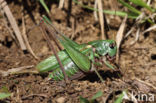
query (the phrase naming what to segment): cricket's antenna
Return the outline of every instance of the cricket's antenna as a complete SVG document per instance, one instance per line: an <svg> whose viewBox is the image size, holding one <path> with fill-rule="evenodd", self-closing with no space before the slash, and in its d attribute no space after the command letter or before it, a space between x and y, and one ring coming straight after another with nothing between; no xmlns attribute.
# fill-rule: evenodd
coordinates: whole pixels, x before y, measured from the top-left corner
<svg viewBox="0 0 156 103"><path fill-rule="evenodd" d="M65 35L59 31L55 26L53 23L51 23L49 19L48 19L44 14L42 19L46 19L46 23L50 25L58 34L63 35Z"/></svg>

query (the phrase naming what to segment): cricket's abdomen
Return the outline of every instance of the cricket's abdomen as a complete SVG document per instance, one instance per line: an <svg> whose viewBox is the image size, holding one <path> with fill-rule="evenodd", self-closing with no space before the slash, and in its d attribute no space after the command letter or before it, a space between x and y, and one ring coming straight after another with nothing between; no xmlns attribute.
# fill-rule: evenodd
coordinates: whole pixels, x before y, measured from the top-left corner
<svg viewBox="0 0 156 103"><path fill-rule="evenodd" d="M57 60L55 56L53 55L49 57L48 58L41 62L36 66L37 69L40 73L44 72L53 71L57 68L59 68L59 65ZM67 53L65 52L67 51L62 50L64 51L60 51L58 54L59 59L60 59L64 66L66 62L63 61L67 61L65 60L69 59L69 57Z"/></svg>
<svg viewBox="0 0 156 103"><path fill-rule="evenodd" d="M70 78L79 72L80 70L73 62L70 58L65 62L69 62L65 64L67 65L64 65L64 68L66 73L68 77L69 78ZM49 77L57 81L65 79L64 78L64 76L62 70L59 68L58 68L55 70L51 73L50 73Z"/></svg>
<svg viewBox="0 0 156 103"><path fill-rule="evenodd" d="M53 55L51 56L38 64L36 67L41 74L43 72L47 72L51 71L50 75L50 79L51 78L55 80L63 80L64 78L64 76L62 70L61 70L57 60L56 61L56 57ZM80 71L80 70L71 59L68 54L67 54L65 50L61 51L58 53L58 55L64 67L66 73L69 78L73 76L78 72Z"/></svg>

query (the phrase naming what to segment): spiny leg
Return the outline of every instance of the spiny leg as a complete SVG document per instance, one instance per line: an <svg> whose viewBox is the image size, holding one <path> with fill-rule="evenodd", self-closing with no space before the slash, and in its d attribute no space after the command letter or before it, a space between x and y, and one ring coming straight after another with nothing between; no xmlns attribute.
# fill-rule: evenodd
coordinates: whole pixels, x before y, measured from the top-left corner
<svg viewBox="0 0 156 103"><path fill-rule="evenodd" d="M102 77L97 70L94 65L93 63L92 66L92 71L93 69L101 81L101 82L105 82L104 81Z"/></svg>
<svg viewBox="0 0 156 103"><path fill-rule="evenodd" d="M55 49L54 48L54 47L50 41L50 40L46 31L46 29L45 24L44 26L42 22L41 26L42 28L41 29L44 35L45 35L45 39L47 40L48 44L53 52L57 60L64 75L66 84L68 81L69 83L69 80L65 72L65 70L62 63L61 62L57 54Z"/></svg>
<svg viewBox="0 0 156 103"><path fill-rule="evenodd" d="M107 67L111 68L111 69L115 70L115 66L114 68L104 57L104 60L103 60Z"/></svg>
<svg viewBox="0 0 156 103"><path fill-rule="evenodd" d="M97 70L94 65L95 65L95 59L94 61L95 55L95 54L93 50L93 48L89 48L91 49L89 52L89 56L90 54L89 58L91 59L92 63L92 71L93 69L101 81L101 82L105 82L104 81L102 77Z"/></svg>

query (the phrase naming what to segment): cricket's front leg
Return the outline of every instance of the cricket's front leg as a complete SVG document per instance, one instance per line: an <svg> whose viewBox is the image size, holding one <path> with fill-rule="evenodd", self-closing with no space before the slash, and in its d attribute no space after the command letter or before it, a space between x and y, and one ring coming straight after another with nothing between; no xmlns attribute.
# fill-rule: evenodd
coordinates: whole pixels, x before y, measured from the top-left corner
<svg viewBox="0 0 156 103"><path fill-rule="evenodd" d="M110 62L105 59L103 60L106 66L114 70L115 70L116 66L115 68L114 66L110 64Z"/></svg>
<svg viewBox="0 0 156 103"><path fill-rule="evenodd" d="M90 49L88 53L86 54L89 55L89 58L92 62L91 70L89 71L95 71L95 72L101 81L101 82L105 82L104 81L102 77L98 71L97 70L95 66L96 62L95 61L95 56L98 56L94 53L94 51L95 53L94 48L88 48Z"/></svg>

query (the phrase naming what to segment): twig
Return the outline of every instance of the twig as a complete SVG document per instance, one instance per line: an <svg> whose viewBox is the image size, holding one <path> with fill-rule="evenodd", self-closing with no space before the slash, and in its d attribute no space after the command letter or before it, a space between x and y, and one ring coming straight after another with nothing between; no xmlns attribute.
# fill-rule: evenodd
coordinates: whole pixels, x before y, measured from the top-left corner
<svg viewBox="0 0 156 103"><path fill-rule="evenodd" d="M135 81L136 80L140 82L149 86L156 90L156 86L155 86L150 83L143 81L138 78L135 77Z"/></svg>
<svg viewBox="0 0 156 103"><path fill-rule="evenodd" d="M4 11L6 15L7 16L10 23L13 29L18 40L20 44L20 46L22 50L26 50L26 46L24 42L19 29L15 20L15 19L12 14L5 0L0 0L0 4L2 4L0 6Z"/></svg>
<svg viewBox="0 0 156 103"><path fill-rule="evenodd" d="M0 75L1 73L3 77L4 75L4 77L9 75L10 74L15 74L21 71L22 70L34 67L34 65L29 65L31 66L26 66L15 68L10 69L7 71L0 70Z"/></svg>
<svg viewBox="0 0 156 103"><path fill-rule="evenodd" d="M60 0L59 4L59 8L62 9L64 4L64 0Z"/></svg>
<svg viewBox="0 0 156 103"><path fill-rule="evenodd" d="M98 1L97 4L98 2L99 15L100 23L101 27L101 31L102 35L101 36L102 40L105 40L106 39L106 35L104 33L104 21L103 10L102 1L100 0L96 0Z"/></svg>

